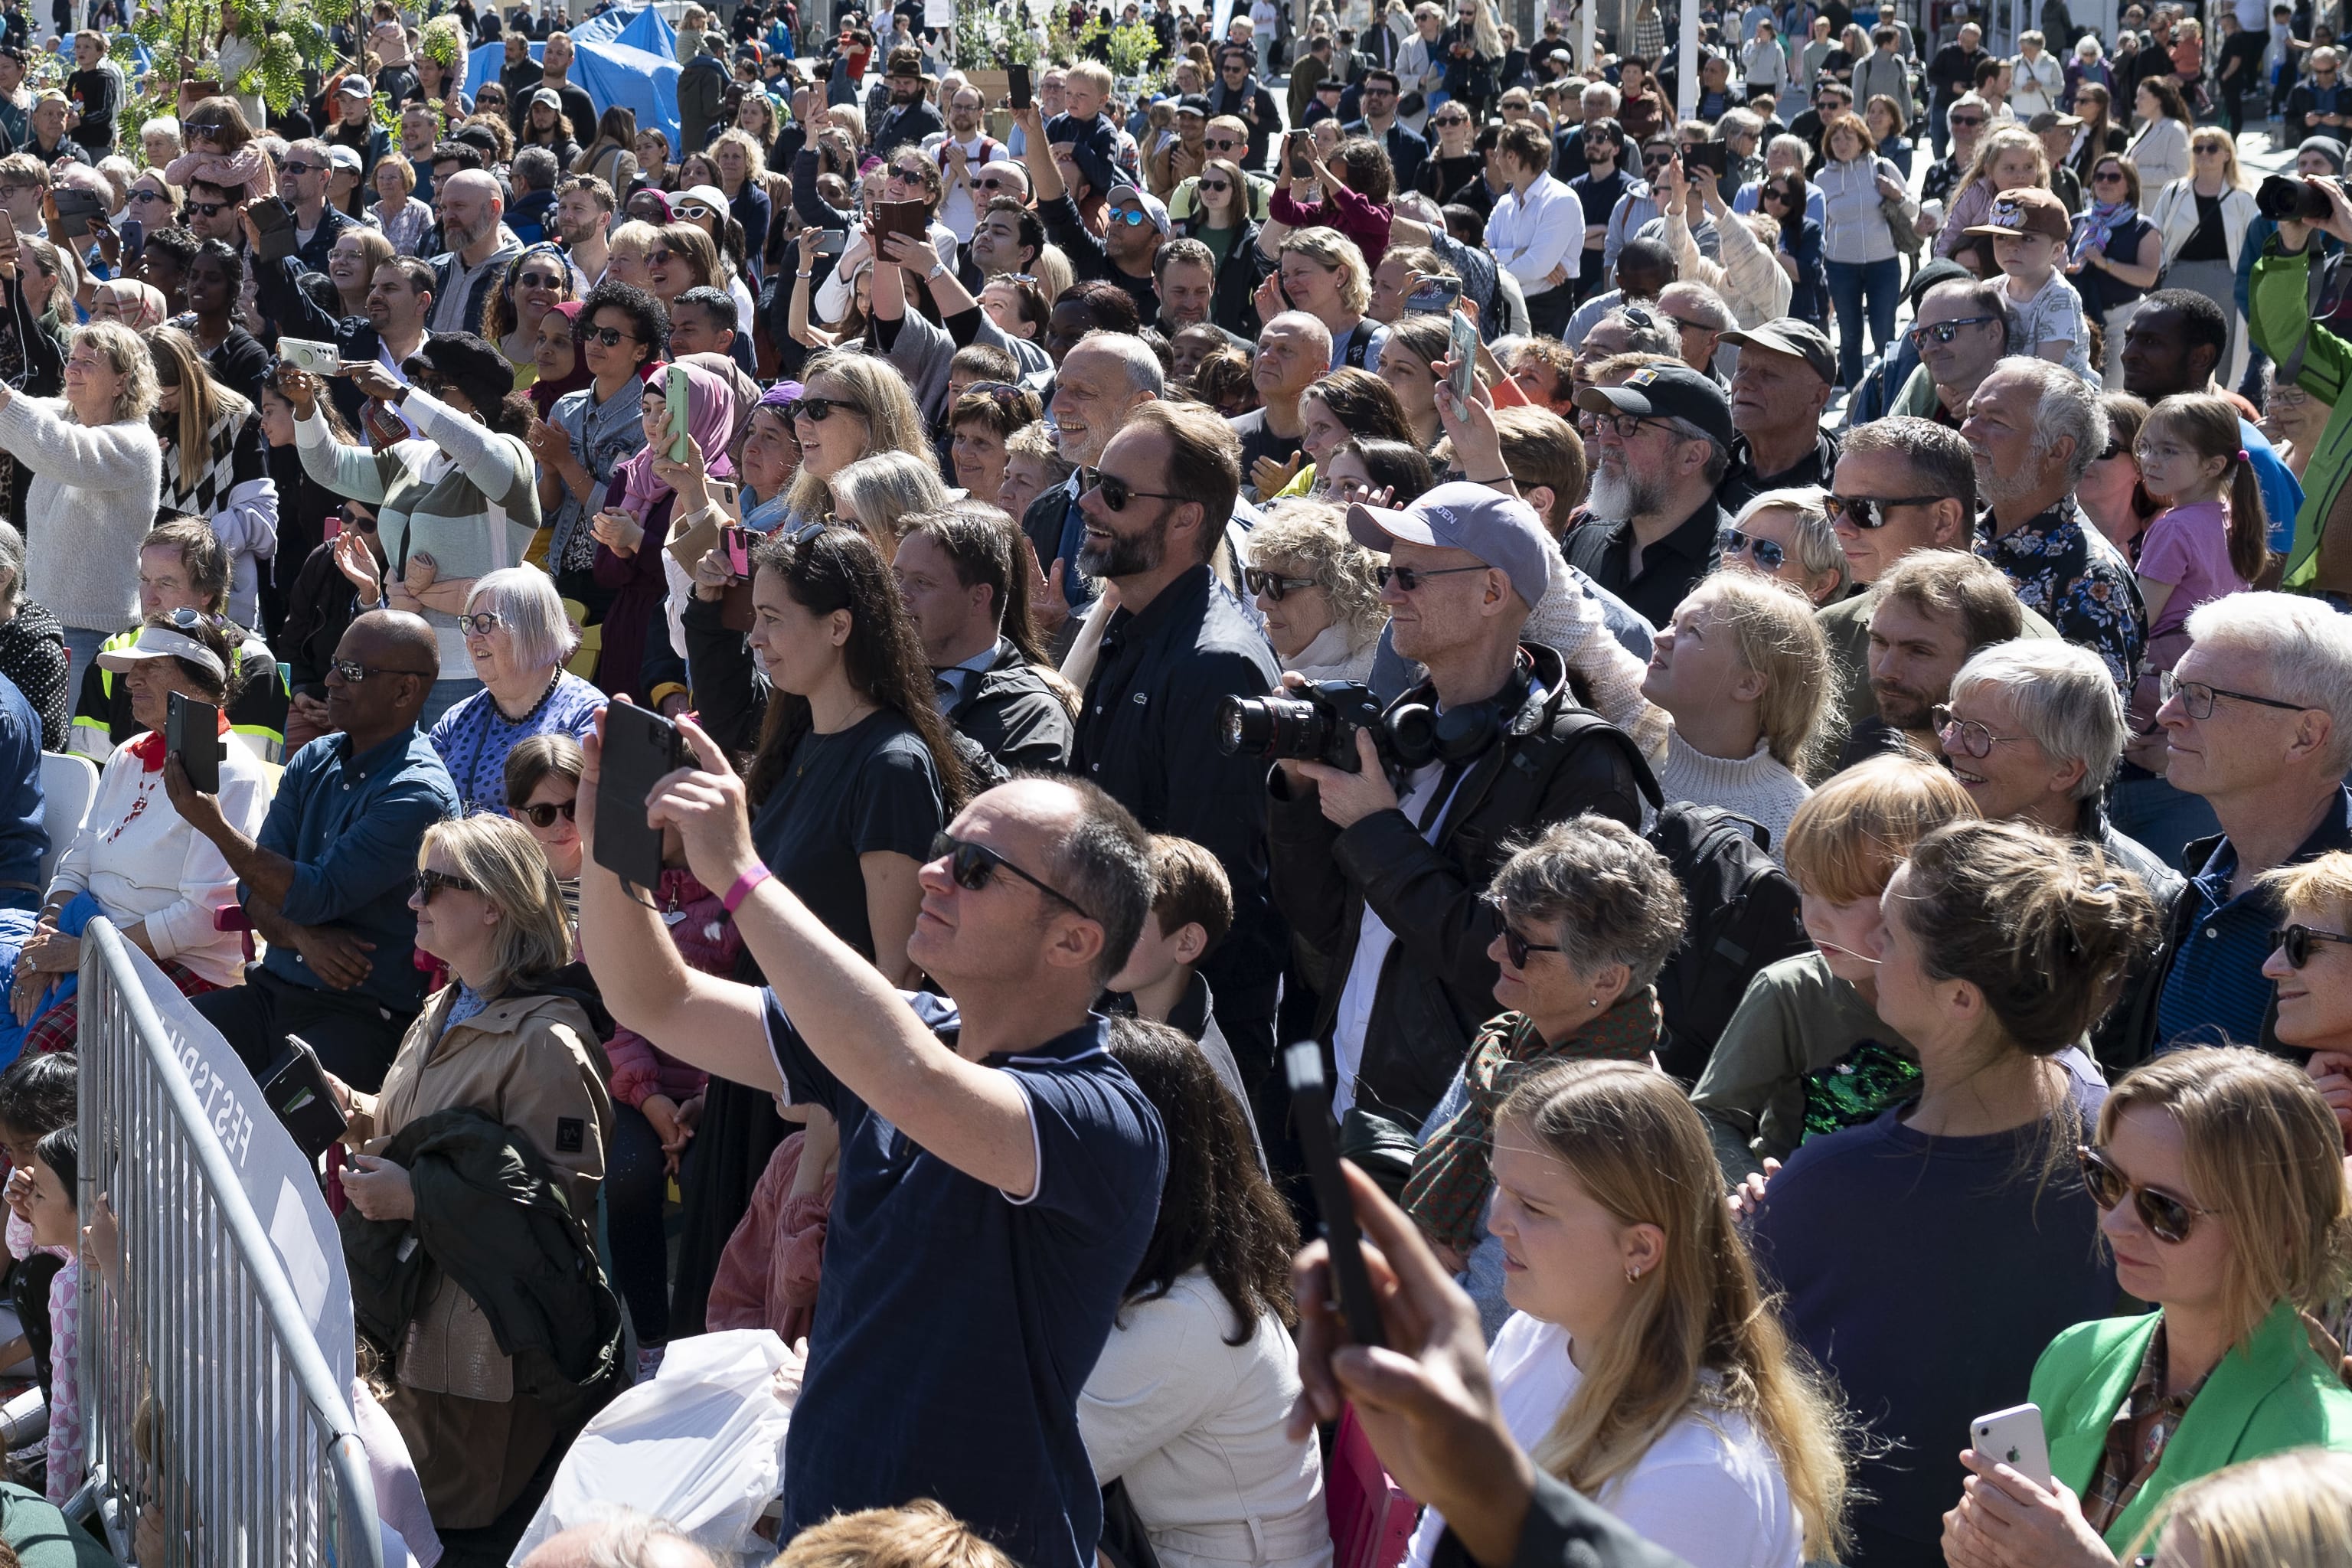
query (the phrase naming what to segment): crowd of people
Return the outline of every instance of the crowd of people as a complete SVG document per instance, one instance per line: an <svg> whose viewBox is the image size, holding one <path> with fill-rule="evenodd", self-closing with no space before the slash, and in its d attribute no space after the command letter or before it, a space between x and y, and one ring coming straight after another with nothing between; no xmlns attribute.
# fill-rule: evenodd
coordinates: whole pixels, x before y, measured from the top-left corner
<svg viewBox="0 0 2352 1568"><path fill-rule="evenodd" d="M695 1335L761 1329L792 1348L781 1496L761 1536L789 1565L1352 1568L2270 1563L2352 1568L2352 574L2345 153L2334 36L2294 7L2128 8L2109 41L2050 1L2003 58L1964 9L1847 26L1836 5L1709 9L1687 59L1652 0L1580 60L1570 17L1520 34L1487 1L1241 8L1218 36L1190 4L1073 12L1013 94L921 15L688 5L677 32L679 140L589 91L562 10L449 13L504 64L475 82L385 0L288 105L226 89L141 121L106 34L71 36L79 87L20 95L29 34L0 12L0 1144L12 1169L4 1548L43 1568L87 1476L77 1302L127 1264L78 1175L76 978L93 917L145 954L257 1076L308 1041L346 1124L320 1174L352 1265L363 1373L352 1392L393 1563L507 1563L583 1431ZM1319 1056L1386 1348L1341 1314L1283 1051ZM646 1518L562 1522L528 1563L695 1564L704 1548ZM685 764L651 783L636 875L612 834L623 703L670 725ZM1370 1456L1423 1511L1384 1556L1328 1500ZM2295 158L2289 201L2255 203L2236 132L2271 119ZM51 840L43 754L95 765L85 820ZM193 705L221 745L216 787L166 740ZM153 1506L129 1517L142 1563L184 1552ZM1154 41L1143 84L1108 63L1122 23ZM2047 1457L1979 1427L2030 1402Z"/></svg>

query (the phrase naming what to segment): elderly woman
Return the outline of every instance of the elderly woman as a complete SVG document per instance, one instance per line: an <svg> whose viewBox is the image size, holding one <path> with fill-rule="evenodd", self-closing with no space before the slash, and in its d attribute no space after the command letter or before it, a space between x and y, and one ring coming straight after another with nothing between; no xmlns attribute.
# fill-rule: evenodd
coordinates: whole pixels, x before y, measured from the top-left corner
<svg viewBox="0 0 2352 1568"><path fill-rule="evenodd" d="M1471 1292L1496 1326L1509 1310L1501 1300L1504 1263L1486 1227L1486 1201L1493 1189L1494 1115L1520 1081L1552 1062L1595 1059L1647 1060L1661 1040L1664 1022L1652 984L1682 939L1687 915L1686 900L1663 856L1620 823L1588 816L1551 827L1501 866L1488 890L1502 926L1486 954L1499 967L1493 997L1504 1010L1482 1028L1455 1082L1425 1125L1402 1194L1405 1207L1454 1269L1469 1268Z"/></svg>
<svg viewBox="0 0 2352 1568"><path fill-rule="evenodd" d="M1751 500L1722 537L1720 555L1725 567L1749 571L1784 584L1817 608L1844 597L1851 587L1851 571L1826 509L1827 492L1817 487L1770 490Z"/></svg>
<svg viewBox="0 0 2352 1568"><path fill-rule="evenodd" d="M414 165L396 150L379 158L372 175L372 187L377 195L367 213L399 254L416 254L436 222L431 206L415 196L417 179Z"/></svg>
<svg viewBox="0 0 2352 1568"><path fill-rule="evenodd" d="M24 515L34 519L72 519L73 527L37 528L29 542L28 574L65 628L65 647L77 664L86 667L102 642L138 616L136 569L139 542L152 525L163 480L162 449L146 418L157 401L157 380L145 340L120 323L94 322L74 330L64 368L65 395L61 402L26 397L0 384L0 447L32 473ZM0 255L0 269L15 259Z"/></svg>
<svg viewBox="0 0 2352 1568"><path fill-rule="evenodd" d="M431 729L430 740L449 771L467 811L499 811L509 805L505 761L515 745L540 733L562 733L582 741L591 732L606 699L595 687L562 668L578 642L552 581L536 567L518 566L493 572L476 580L458 620L474 671L485 689L451 708Z"/></svg>
<svg viewBox="0 0 2352 1568"><path fill-rule="evenodd" d="M1963 1455L1969 1475L1944 1521L1945 1561L1960 1568L2106 1568L2128 1559L2175 1489L2232 1464L2304 1447L2343 1449L2352 1430L2352 1403L2336 1345L2318 1346L2305 1315L2339 1304L2352 1258L2352 1211L2339 1133L2319 1095L2293 1066L2246 1047L2179 1052L2142 1064L2115 1085L2077 1158L2121 1291L2157 1311L2082 1322L2059 1333L2035 1364L2027 1393L2043 1414L2053 1484L2045 1487L1990 1452ZM2349 881L2338 854L2265 878L2290 908L2326 907L2339 921ZM2244 1561L2319 1563L2326 1558L2263 1554ZM2138 1439L2118 1447L2110 1433L2120 1423Z"/></svg>
<svg viewBox="0 0 2352 1568"><path fill-rule="evenodd" d="M1285 500L1268 507L1265 521L1247 535L1244 584L1260 614L1282 668L1314 680L1367 680L1387 617L1376 575L1379 559L1348 536L1338 508L1312 500Z"/></svg>
<svg viewBox="0 0 2352 1568"><path fill-rule="evenodd" d="M215 930L215 914L237 903L236 876L210 839L194 830L166 795L164 735L170 699L173 694L225 710L238 684L240 633L209 616L186 610L149 619L133 646L100 655L101 664L123 677L136 719L148 731L107 758L95 800L47 889L37 931L19 957L13 999L18 1022L34 1020L26 1046L36 1053L73 1048L78 1034L78 1008L71 996L42 1007L46 987L79 968L81 933L90 915L104 914L128 941L153 958L184 995L241 984L245 959L238 932ZM271 784L263 763L243 746L221 745L219 804L225 818L245 835L257 833L268 809ZM224 711L218 729L225 743L229 725Z"/></svg>
<svg viewBox="0 0 2352 1568"><path fill-rule="evenodd" d="M24 595L27 550L23 536L14 525L0 521L0 676L17 686L42 722L42 750L61 752L67 749L69 715L68 664L61 625L46 606Z"/></svg>
<svg viewBox="0 0 2352 1568"><path fill-rule="evenodd" d="M452 980L426 1001L375 1095L329 1080L350 1119L344 1141L357 1152L343 1189L362 1219L397 1227L404 1241L424 1240L427 1256L464 1233L478 1249L483 1239L446 1194L461 1183L421 1186L387 1153L396 1146L416 1157L403 1131L440 1111L478 1110L498 1125L506 1158L542 1166L577 1215L594 1214L613 1119L591 1021L576 999L541 990L548 974L570 963L572 942L554 876L532 837L510 818L479 815L435 825L422 839L415 894L417 949L445 963ZM441 1531L483 1529L523 1496L543 1460L571 1436L570 1426L530 1393L491 1332L486 1314L442 1267L399 1333L414 1330L446 1348L446 1362L403 1356L387 1408L404 1438L435 1522ZM593 1255L584 1250L514 1262L572 1276ZM373 1244L381 1235L345 1221L347 1247ZM581 1310L610 1311L608 1294L581 1292Z"/></svg>

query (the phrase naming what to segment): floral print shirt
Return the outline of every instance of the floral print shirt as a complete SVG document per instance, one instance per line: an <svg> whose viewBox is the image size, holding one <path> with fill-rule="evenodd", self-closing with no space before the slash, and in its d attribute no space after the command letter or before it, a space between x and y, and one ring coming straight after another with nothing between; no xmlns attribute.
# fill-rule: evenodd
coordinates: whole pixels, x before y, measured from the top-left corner
<svg viewBox="0 0 2352 1568"><path fill-rule="evenodd" d="M2130 564L2111 543L2084 523L2071 497L2002 537L1995 537L1995 521L1989 510L1979 519L1975 552L2008 575L2021 603L2050 621L2064 639L2100 655L2121 690L2130 691L2146 644L2146 616Z"/></svg>

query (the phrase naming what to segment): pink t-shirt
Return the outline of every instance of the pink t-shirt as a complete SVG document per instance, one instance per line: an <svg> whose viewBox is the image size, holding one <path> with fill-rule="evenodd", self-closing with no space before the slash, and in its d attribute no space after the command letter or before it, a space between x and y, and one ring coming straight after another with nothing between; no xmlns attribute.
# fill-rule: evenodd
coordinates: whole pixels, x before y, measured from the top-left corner
<svg viewBox="0 0 2352 1568"><path fill-rule="evenodd" d="M2167 669L2178 659L2178 649L2166 658L2157 647L2158 640L2179 630L2191 612L2203 603L2249 587L2230 563L2227 505L2217 500L2168 509L2151 521L2141 541L2137 574L2153 582L2171 584L2175 586L2149 634L2151 659Z"/></svg>

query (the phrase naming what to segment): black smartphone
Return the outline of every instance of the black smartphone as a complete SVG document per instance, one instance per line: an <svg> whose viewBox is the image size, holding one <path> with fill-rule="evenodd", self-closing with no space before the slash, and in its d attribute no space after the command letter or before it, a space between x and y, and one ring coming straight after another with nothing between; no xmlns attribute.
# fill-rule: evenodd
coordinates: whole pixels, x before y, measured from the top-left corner
<svg viewBox="0 0 2352 1568"><path fill-rule="evenodd" d="M1727 143L1719 141L1712 141L1685 146L1681 152L1685 173L1702 168L1711 171L1719 181L1727 178L1729 150Z"/></svg>
<svg viewBox="0 0 2352 1568"><path fill-rule="evenodd" d="M662 869L662 834L646 823L646 805L656 782L684 764L684 740L672 721L646 709L615 701L606 711L595 822L595 862L629 882L649 889L658 885Z"/></svg>
<svg viewBox="0 0 2352 1568"><path fill-rule="evenodd" d="M104 207L99 199L87 192L69 187L59 187L52 194L58 214L58 234L78 238L89 235L92 220L103 222L105 216Z"/></svg>
<svg viewBox="0 0 2352 1568"><path fill-rule="evenodd" d="M146 229L140 219L126 219L120 228L121 253L126 263L142 254Z"/></svg>
<svg viewBox="0 0 2352 1568"><path fill-rule="evenodd" d="M1032 86L1030 67L1025 63L1011 62L1006 67L1009 105L1014 111L1030 108L1032 101Z"/></svg>
<svg viewBox="0 0 2352 1568"><path fill-rule="evenodd" d="M1310 178L1313 174L1313 165L1310 160L1301 150L1298 143L1304 140L1311 146L1311 136L1305 132L1291 132L1291 144L1288 155L1288 167L1292 177L1299 179Z"/></svg>
<svg viewBox="0 0 2352 1568"><path fill-rule="evenodd" d="M174 692L170 695L167 707L166 753L180 757L191 784L203 794L218 795L222 742L218 734L219 708Z"/></svg>
<svg viewBox="0 0 2352 1568"><path fill-rule="evenodd" d="M297 249L296 217L292 208L282 198L268 197L252 202L247 208L255 223L259 241L256 253L259 259L267 261L281 260L294 255Z"/></svg>
<svg viewBox="0 0 2352 1568"><path fill-rule="evenodd" d="M1385 1342L1363 1255L1351 1198L1339 1163L1338 1138L1319 1044L1310 1040L1292 1044L1282 1055L1297 1128L1329 1256L1333 1278L1350 1337L1359 1344L1377 1347Z"/></svg>
<svg viewBox="0 0 2352 1568"><path fill-rule="evenodd" d="M328 1084L327 1076L312 1047L299 1036L288 1035L284 1047L257 1085L266 1101L308 1159L315 1162L340 1141L349 1123Z"/></svg>

